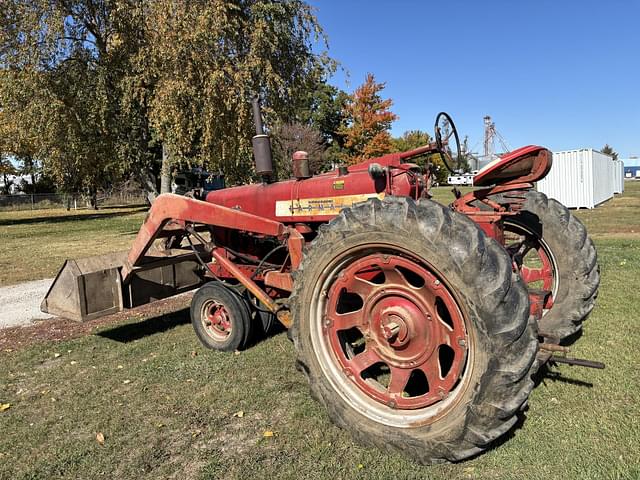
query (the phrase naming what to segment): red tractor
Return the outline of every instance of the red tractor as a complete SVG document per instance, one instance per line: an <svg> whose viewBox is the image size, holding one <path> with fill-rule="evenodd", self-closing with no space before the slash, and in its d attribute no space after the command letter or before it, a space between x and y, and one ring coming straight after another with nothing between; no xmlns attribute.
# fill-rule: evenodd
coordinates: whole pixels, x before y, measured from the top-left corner
<svg viewBox="0 0 640 480"><path fill-rule="evenodd" d="M253 139L256 169L263 183L216 190L199 199L167 194L154 202L129 252L66 262L42 304L43 311L84 321L197 288L191 303L191 321L198 337L206 347L229 352L247 346L256 331L265 330L276 320L287 328L296 348L298 368L307 376L313 395L326 407L334 423L349 430L361 442L401 452L422 463L457 461L480 453L514 425L534 385L531 376L545 361L554 361L602 367L599 363L553 355L567 350L559 343L575 335L594 306L599 280L596 251L581 222L561 204L534 190L534 183L549 172L553 155L544 147L528 146L515 150L482 169L474 179L476 189L445 206L430 200L430 168L415 164L416 158L439 154L454 171L459 157L459 138L447 113L437 115L434 143L411 151L391 154L315 176L309 172L307 154L298 151L293 158L295 178L274 183L269 137L264 134L257 101L254 108L257 135Z"/></svg>

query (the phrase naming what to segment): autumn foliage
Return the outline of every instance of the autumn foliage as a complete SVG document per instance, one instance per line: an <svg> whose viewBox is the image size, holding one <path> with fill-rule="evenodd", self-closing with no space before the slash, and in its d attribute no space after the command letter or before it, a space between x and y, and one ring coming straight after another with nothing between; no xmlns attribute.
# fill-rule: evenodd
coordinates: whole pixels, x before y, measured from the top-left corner
<svg viewBox="0 0 640 480"><path fill-rule="evenodd" d="M379 94L384 88L386 83L377 83L373 74L368 73L364 84L357 88L347 101L345 108L345 123L339 131L344 137L344 160L351 165L358 163L366 159L386 154L393 151L392 139L389 131L392 122L398 118L390 109L393 103L391 99L383 99Z"/></svg>

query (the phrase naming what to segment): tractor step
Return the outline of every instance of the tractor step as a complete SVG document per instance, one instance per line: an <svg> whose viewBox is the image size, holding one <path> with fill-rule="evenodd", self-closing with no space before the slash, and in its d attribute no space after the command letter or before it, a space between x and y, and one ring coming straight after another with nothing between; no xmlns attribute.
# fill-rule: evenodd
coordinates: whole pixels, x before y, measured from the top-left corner
<svg viewBox="0 0 640 480"><path fill-rule="evenodd" d="M143 305L197 288L204 282L200 265L193 251L182 249L173 249L162 251L150 251L132 271L126 282L122 281L121 271L126 261L128 251L65 261L41 304L41 310L46 313L76 321L82 322L119 312L126 308L131 308ZM207 254L203 251L200 255L206 259Z"/></svg>

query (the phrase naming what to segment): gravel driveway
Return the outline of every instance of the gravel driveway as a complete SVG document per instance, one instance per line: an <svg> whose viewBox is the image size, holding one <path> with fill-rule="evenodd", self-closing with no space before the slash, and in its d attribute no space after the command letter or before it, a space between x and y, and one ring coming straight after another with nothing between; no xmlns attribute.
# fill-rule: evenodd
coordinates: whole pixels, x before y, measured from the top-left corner
<svg viewBox="0 0 640 480"><path fill-rule="evenodd" d="M51 318L53 316L40 312L40 304L53 280L52 278L43 280L33 281L5 287L0 287L0 328L31 324L35 320Z"/></svg>

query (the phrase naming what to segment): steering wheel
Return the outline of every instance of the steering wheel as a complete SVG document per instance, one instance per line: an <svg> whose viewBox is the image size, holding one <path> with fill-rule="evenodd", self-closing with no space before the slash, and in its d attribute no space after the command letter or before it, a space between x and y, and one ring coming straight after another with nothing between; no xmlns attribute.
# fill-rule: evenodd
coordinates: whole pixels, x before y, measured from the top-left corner
<svg viewBox="0 0 640 480"><path fill-rule="evenodd" d="M435 127L435 134L436 144L446 168L452 173L458 173L462 164L461 150L459 137L455 126L450 116L445 112L441 112L436 116ZM451 137L453 137L455 146L455 152L451 147Z"/></svg>

